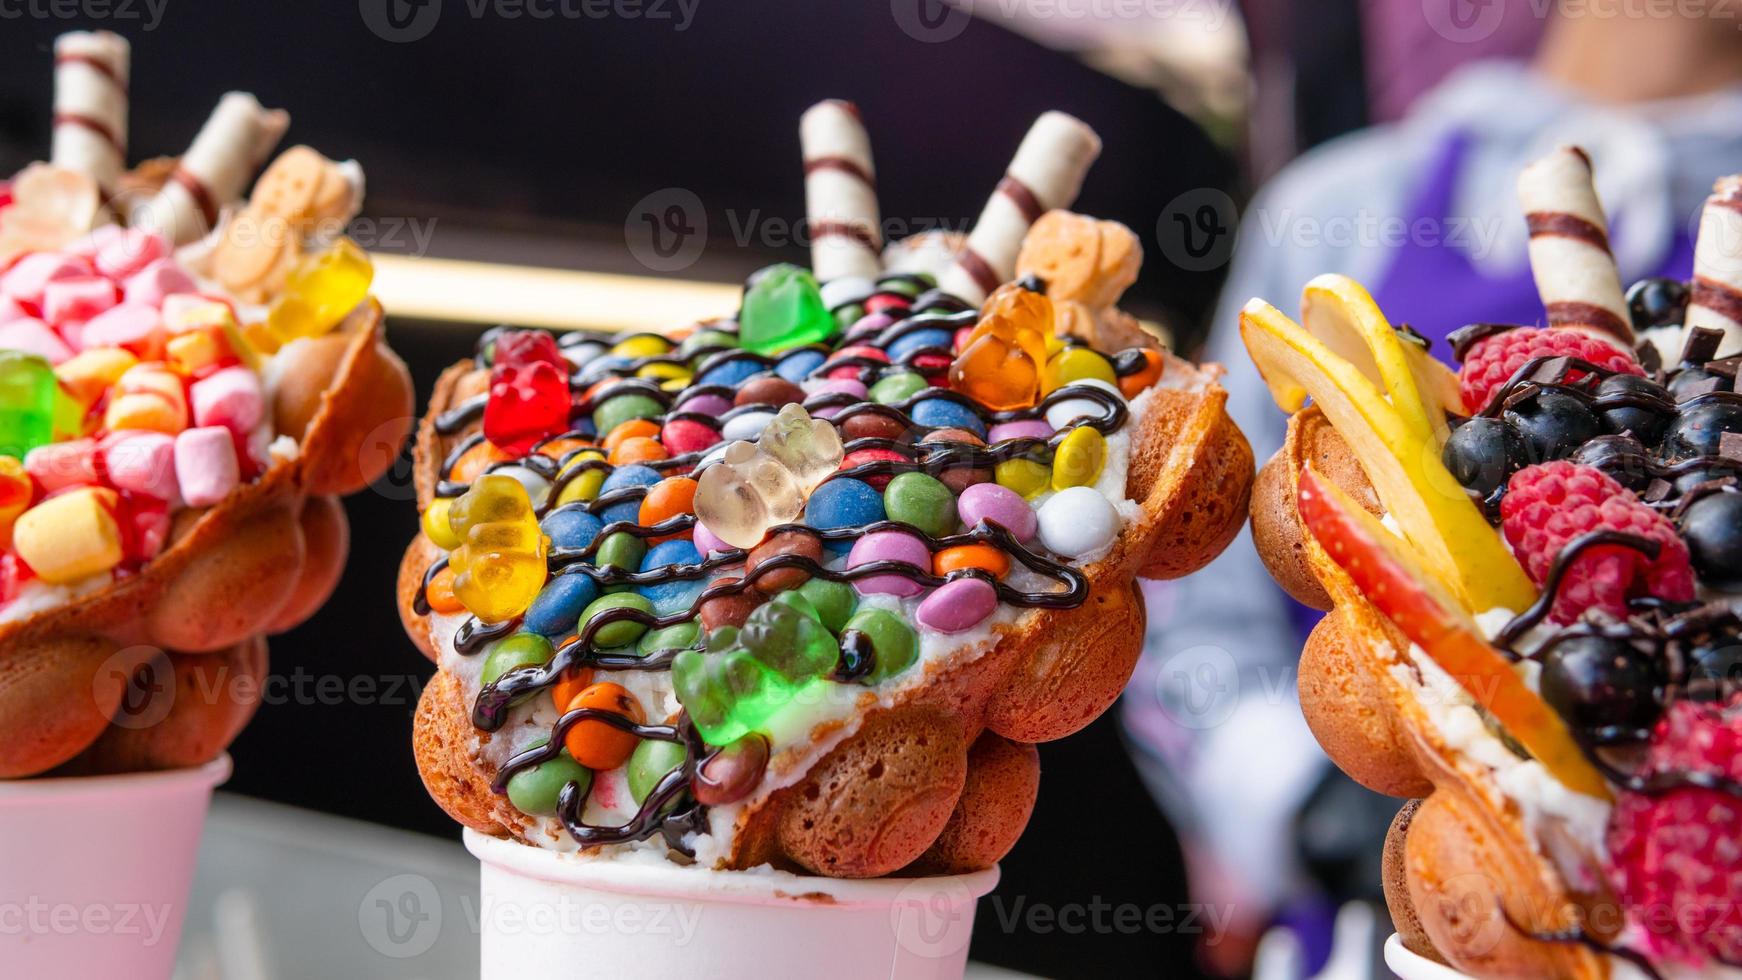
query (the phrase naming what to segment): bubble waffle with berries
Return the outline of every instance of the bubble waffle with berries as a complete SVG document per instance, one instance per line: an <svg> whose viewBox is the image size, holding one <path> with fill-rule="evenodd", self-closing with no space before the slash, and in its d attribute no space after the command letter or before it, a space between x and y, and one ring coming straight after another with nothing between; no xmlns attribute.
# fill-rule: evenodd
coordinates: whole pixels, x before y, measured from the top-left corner
<svg viewBox="0 0 1742 980"><path fill-rule="evenodd" d="M1254 540L1277 582L1303 602L1328 611L1303 648L1300 699L1315 735L1341 769L1373 790L1411 799L1393 823L1384 852L1384 891L1405 947L1478 977L1718 976L1742 969L1742 546L1742 396L1734 391L1742 309L1742 268L1733 249L1742 220L1742 181L1724 178L1706 204L1691 283L1652 279L1621 291L1585 154L1567 147L1528 168L1518 182L1547 326L1473 325L1451 336L1458 372L1436 360L1407 328L1394 330L1362 289L1347 278L1323 275L1306 286L1300 325L1259 299L1242 310L1241 335L1280 407L1292 413L1285 447L1261 469L1252 500Z"/></svg>
<svg viewBox="0 0 1742 980"><path fill-rule="evenodd" d="M1012 235L896 249L966 263L993 288L971 302L934 285L932 272L886 272L868 234L820 235L813 259L827 280L790 265L767 268L748 281L738 315L671 338L495 331L441 379L417 439L417 481L424 526L400 569L400 606L409 635L441 668L417 710L414 748L426 787L454 818L475 830L549 848L607 855L649 849L723 869L768 865L841 878L988 868L1013 846L1032 809L1040 771L1034 744L1077 731L1116 699L1139 655L1145 614L1133 577L1178 577L1207 563L1237 532L1251 477L1251 451L1226 415L1216 367L1197 368L1154 346L1105 351L1057 331L1125 324L1111 304L1137 272L1136 238L1124 227L1059 211L1027 216L1008 197L1068 204L1080 173L1061 191L1029 137L983 221ZM819 125L847 126L847 140L810 169L814 226L821 175L858 189L870 176L862 136L844 103L823 103L805 119L807 160ZM1082 139L1082 124L1053 114L1035 128Z"/></svg>
<svg viewBox="0 0 1742 980"><path fill-rule="evenodd" d="M266 635L289 629L316 610L336 584L348 546L348 526L337 496L358 491L390 465L411 426L412 398L407 370L384 343L381 307L368 296L371 262L352 242L336 236L361 203L361 171L299 146L277 157L242 200L247 181L289 123L240 92L227 95L185 155L124 170L128 44L114 34L75 33L57 40L54 153L0 188L0 778L182 767L219 755L253 712L249 697L176 697L163 718L117 717L132 683L186 692L265 675Z"/></svg>

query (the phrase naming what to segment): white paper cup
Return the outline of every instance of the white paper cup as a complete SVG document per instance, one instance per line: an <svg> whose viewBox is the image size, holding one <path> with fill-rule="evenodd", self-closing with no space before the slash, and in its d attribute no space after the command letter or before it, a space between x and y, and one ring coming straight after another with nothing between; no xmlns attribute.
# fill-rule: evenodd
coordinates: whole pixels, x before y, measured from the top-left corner
<svg viewBox="0 0 1742 980"><path fill-rule="evenodd" d="M91 977L166 978L172 974L202 829L213 789L232 771L227 754L201 767L163 772L0 782L0 973L10 977L36 977L56 980Z"/></svg>
<svg viewBox="0 0 1742 980"><path fill-rule="evenodd" d="M843 880L772 872L719 871L679 866L656 858L592 861L466 831L465 845L481 862L481 980L525 980L536 977L595 978L754 978L811 977L928 980L955 980L963 976L977 899L997 884L997 868L966 875L908 879Z"/></svg>
<svg viewBox="0 0 1742 980"><path fill-rule="evenodd" d="M1401 980L1472 980L1468 975L1414 953L1403 945L1400 935L1393 933L1384 945L1384 958L1387 965Z"/></svg>

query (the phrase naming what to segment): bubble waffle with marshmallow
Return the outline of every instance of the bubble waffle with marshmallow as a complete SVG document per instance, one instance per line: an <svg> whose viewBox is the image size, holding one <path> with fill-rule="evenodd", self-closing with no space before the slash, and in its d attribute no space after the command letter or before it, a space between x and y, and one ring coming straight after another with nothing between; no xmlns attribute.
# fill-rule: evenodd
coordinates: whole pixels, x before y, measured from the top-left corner
<svg viewBox="0 0 1742 980"><path fill-rule="evenodd" d="M1417 336L1392 328L1361 287L1341 276L1321 276L1306 287L1300 325L1259 299L1242 310L1241 335L1280 407L1292 413L1284 448L1261 469L1251 503L1255 543L1276 581L1301 601L1328 611L1303 648L1298 685L1308 722L1329 756L1354 779L1373 790L1408 799L1385 842L1384 891L1405 946L1477 977L1600 977L1632 970L1661 976L1730 975L1742 959L1742 921L1735 914L1742 794L1742 675L1735 658L1742 621L1734 551L1738 448L1725 433L1742 431L1720 310L1737 311L1742 282L1725 272L1722 234L1700 235L1694 285L1648 279L1622 294L1584 153L1565 147L1526 170L1519 185L1547 327L1473 325L1452 337L1462 377L1429 355ZM1735 212L1735 178L1719 181L1701 228L1723 229Z"/></svg>
<svg viewBox="0 0 1742 980"><path fill-rule="evenodd" d="M56 128L52 161L30 165L0 192L0 613L0 778L179 767L204 763L222 751L251 715L266 666L266 635L287 630L315 612L337 583L348 545L348 526L337 496L357 492L389 466L411 425L410 376L384 341L381 308L368 294L369 259L338 233L360 203L361 171L297 146L268 166L245 203L241 192L289 121L240 93L229 94L185 155L124 170L128 45L114 34L64 35L56 44Z"/></svg>
<svg viewBox="0 0 1742 980"><path fill-rule="evenodd" d="M988 868L1014 845L1035 800L1039 763L1033 744L1077 731L1116 699L1139 653L1145 613L1133 577L1176 577L1206 564L1236 533L1251 476L1251 451L1224 412L1216 367L1197 368L1153 347L1105 352L1052 330L1068 323L1093 336L1135 268L1135 237L1120 226L1055 211L1039 217L1026 243L984 247L1015 262L998 277L1051 276L993 289L984 309L934 286L930 273L884 273L839 216L840 243L820 234L815 259L839 274L819 286L806 270L778 266L751 279L737 320L703 324L685 337L566 335L558 346L526 332L497 331L442 378L418 434L416 464L424 528L401 564L400 607L409 635L441 668L419 705L413 743L431 796L464 825L546 848L603 852L650 848L725 869L771 864L841 878ZM856 118L836 102L823 105L835 125ZM574 408L546 396L557 384Z"/></svg>

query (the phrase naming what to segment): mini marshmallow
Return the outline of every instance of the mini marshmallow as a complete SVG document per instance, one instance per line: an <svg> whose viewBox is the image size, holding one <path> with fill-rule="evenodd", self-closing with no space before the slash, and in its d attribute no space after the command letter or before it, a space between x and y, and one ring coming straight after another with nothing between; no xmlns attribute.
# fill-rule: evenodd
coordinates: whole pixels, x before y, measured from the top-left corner
<svg viewBox="0 0 1742 980"><path fill-rule="evenodd" d="M211 368L224 358L227 351L219 333L210 329L196 329L172 335L166 345L166 356L169 363L178 373L188 376L195 376Z"/></svg>
<svg viewBox="0 0 1742 980"><path fill-rule="evenodd" d="M164 297L161 307L163 323L172 334L203 327L235 326L236 320L232 309L226 302L194 292L177 292Z"/></svg>
<svg viewBox="0 0 1742 980"><path fill-rule="evenodd" d="M119 379L105 413L104 425L108 430L145 429L172 434L180 433L188 424L188 408L181 378L162 364L142 363L128 369Z"/></svg>
<svg viewBox="0 0 1742 980"><path fill-rule="evenodd" d="M239 484L240 476L235 444L229 430L218 426L189 428L175 437L174 448L175 473L183 498L190 507L212 506L220 502Z"/></svg>
<svg viewBox="0 0 1742 980"><path fill-rule="evenodd" d="M17 301L8 296L0 295L0 324L25 317L30 315Z"/></svg>
<svg viewBox="0 0 1742 980"><path fill-rule="evenodd" d="M114 284L101 276L84 276L51 281L45 285L42 302L43 316L46 321L57 326L72 321L86 321L117 305L120 295Z"/></svg>
<svg viewBox="0 0 1742 980"><path fill-rule="evenodd" d="M236 366L220 370L190 386L190 401L196 426L223 426L240 435L246 435L260 424L264 416L264 393L258 377L246 367Z"/></svg>
<svg viewBox="0 0 1742 980"><path fill-rule="evenodd" d="M81 487L43 501L20 516L13 530L13 544L18 554L40 579L51 584L67 584L110 569L122 562L123 552L120 529L113 514L119 499L113 490L95 487Z"/></svg>
<svg viewBox="0 0 1742 980"><path fill-rule="evenodd" d="M192 278L171 259L165 258L153 262L127 278L124 285L126 301L130 303L139 303L155 308L160 307L168 296L193 290L197 285Z"/></svg>
<svg viewBox="0 0 1742 980"><path fill-rule="evenodd" d="M73 351L59 336L40 320L33 318L22 318L0 324L0 349L23 351L43 357L53 365L58 365L73 357Z"/></svg>
<svg viewBox="0 0 1742 980"><path fill-rule="evenodd" d="M122 348L93 348L55 366L55 372L63 388L74 400L88 411L126 371L140 362L134 355Z"/></svg>
<svg viewBox="0 0 1742 980"><path fill-rule="evenodd" d="M111 434L103 439L99 451L108 482L118 489L149 496L163 501L176 501L179 495L175 464L175 438L162 433L147 431L125 431Z"/></svg>
<svg viewBox="0 0 1742 980"><path fill-rule="evenodd" d="M118 224L105 224L94 229L87 234L68 243L63 249L66 254L73 255L94 262L97 253L104 247L124 238L126 230Z"/></svg>
<svg viewBox="0 0 1742 980"><path fill-rule="evenodd" d="M165 338L160 315L156 309L147 305L125 302L102 313L87 322L82 335L83 347L123 347L133 352L143 360L155 360L161 357Z"/></svg>
<svg viewBox="0 0 1742 980"><path fill-rule="evenodd" d="M35 306L41 304L46 283L54 280L90 276L93 272L91 263L79 257L48 252L25 254L0 279L0 293L22 303Z"/></svg>
<svg viewBox="0 0 1742 980"><path fill-rule="evenodd" d="M128 229L120 236L111 239L96 250L95 261L96 270L113 279L125 279L169 254L168 242L161 235L137 229Z"/></svg>
<svg viewBox="0 0 1742 980"><path fill-rule="evenodd" d="M100 483L97 465L97 444L93 439L85 438L35 447L26 454L23 467L44 493L50 493L70 487L95 485Z"/></svg>

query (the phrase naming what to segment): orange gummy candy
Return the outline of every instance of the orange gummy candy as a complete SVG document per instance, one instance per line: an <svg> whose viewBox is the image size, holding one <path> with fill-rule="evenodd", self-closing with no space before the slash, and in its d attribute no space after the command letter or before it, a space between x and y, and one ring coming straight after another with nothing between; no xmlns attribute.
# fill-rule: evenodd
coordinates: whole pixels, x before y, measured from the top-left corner
<svg viewBox="0 0 1742 980"><path fill-rule="evenodd" d="M1051 333L1053 322L1052 303L1045 295L1009 283L995 291L985 303L980 320L967 338L949 371L950 386L997 412L1032 406L1040 395L1042 366L1046 361L1046 337Z"/></svg>

